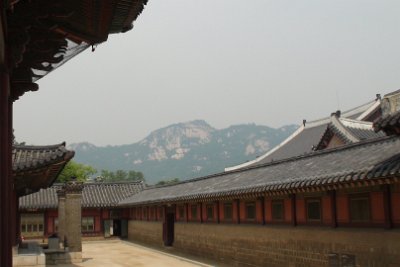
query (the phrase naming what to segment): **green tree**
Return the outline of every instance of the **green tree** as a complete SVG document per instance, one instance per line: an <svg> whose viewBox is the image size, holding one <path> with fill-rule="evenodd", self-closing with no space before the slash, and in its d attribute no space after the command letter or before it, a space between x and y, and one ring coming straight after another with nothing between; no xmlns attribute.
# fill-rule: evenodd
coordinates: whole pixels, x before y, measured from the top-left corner
<svg viewBox="0 0 400 267"><path fill-rule="evenodd" d="M112 171L104 170L105 169L101 170L101 175L100 173L101 178L105 180L106 181L113 181L114 179L114 173Z"/></svg>
<svg viewBox="0 0 400 267"><path fill-rule="evenodd" d="M86 181L89 177L93 175L97 172L96 169L91 166L83 164L81 164L71 160L67 164L62 171L58 177L56 181L59 182L66 182L72 179L70 178L75 176L77 180L82 182Z"/></svg>
<svg viewBox="0 0 400 267"><path fill-rule="evenodd" d="M128 171L122 170L116 170L115 172L106 170L102 170L100 175L104 181L112 182L123 181L145 181L144 175L141 172L132 170Z"/></svg>
<svg viewBox="0 0 400 267"><path fill-rule="evenodd" d="M169 185L175 184L180 182L180 179L178 178L172 178L174 179L162 180L160 181L155 184L156 186Z"/></svg>
<svg viewBox="0 0 400 267"><path fill-rule="evenodd" d="M115 173L115 180L118 181L122 181L126 180L127 176L127 172L123 170L117 170Z"/></svg>
<svg viewBox="0 0 400 267"><path fill-rule="evenodd" d="M131 170L131 171L128 172L128 174L127 179L131 181L145 181L144 176L142 172L136 171Z"/></svg>

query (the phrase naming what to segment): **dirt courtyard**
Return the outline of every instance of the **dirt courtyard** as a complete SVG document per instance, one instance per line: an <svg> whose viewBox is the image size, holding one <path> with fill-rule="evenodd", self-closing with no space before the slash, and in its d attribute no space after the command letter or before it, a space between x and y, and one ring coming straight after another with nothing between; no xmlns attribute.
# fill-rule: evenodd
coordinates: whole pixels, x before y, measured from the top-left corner
<svg viewBox="0 0 400 267"><path fill-rule="evenodd" d="M92 241L83 243L83 262L74 264L62 265L57 265L64 267L110 267L146 267L150 266L163 267L177 267L212 266L206 264L158 251L138 245L129 242L117 240L111 240L109 241Z"/></svg>

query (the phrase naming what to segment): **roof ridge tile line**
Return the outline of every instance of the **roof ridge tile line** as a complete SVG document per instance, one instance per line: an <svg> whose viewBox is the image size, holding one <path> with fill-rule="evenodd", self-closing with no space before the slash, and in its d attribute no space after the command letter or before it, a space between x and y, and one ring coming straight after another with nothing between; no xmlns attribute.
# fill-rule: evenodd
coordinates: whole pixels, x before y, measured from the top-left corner
<svg viewBox="0 0 400 267"><path fill-rule="evenodd" d="M142 181L118 181L116 182L109 181L105 182L84 182L83 184L84 186L95 185L115 185L132 184L141 184L144 182Z"/></svg>
<svg viewBox="0 0 400 267"><path fill-rule="evenodd" d="M224 171L231 171L247 167L252 164L260 161L267 157L285 145L292 140L302 132L305 128L304 124L302 124L298 129L287 138L279 144L270 150L268 151L263 155L255 159L238 165L225 168Z"/></svg>
<svg viewBox="0 0 400 267"><path fill-rule="evenodd" d="M54 150L61 147L65 147L66 143L65 141L63 142L58 144L50 145L41 145L37 146L33 145L13 145L13 149L18 150L41 150L46 149L50 150L52 147Z"/></svg>
<svg viewBox="0 0 400 267"><path fill-rule="evenodd" d="M321 183L324 185L329 185L333 183L331 182L337 183L338 181L343 182L349 182L359 180L371 179L375 175L372 175L373 167L372 165L371 167L362 169L358 171L351 170L338 173L335 175L329 175L315 176L321 181L318 184L303 180L300 177L297 182L292 180L286 182L281 185L273 184L269 184L262 186L257 186L246 188L247 189L240 188L232 190L228 190L221 192L207 193L215 196L216 193L223 195L227 193L230 195L234 195L242 193L248 191L248 189L254 188L258 191L262 190L262 188L266 189L267 191L274 190L281 188L291 188L300 186L301 187L310 186L308 185L313 184L320 185ZM205 194L195 194L191 197L201 197ZM127 200L122 204L130 204ZM180 196L179 199L184 198L186 196ZM378 179L385 177L386 176L381 176L383 177L378 177ZM263 187L258 190L257 189L259 187ZM171 198L166 200L171 201ZM337 176L340 179L336 179Z"/></svg>
<svg viewBox="0 0 400 267"><path fill-rule="evenodd" d="M375 101L376 102L372 105L366 110L355 119L360 120L361 120L361 121L371 114L376 109L379 107L380 107L381 101L378 97Z"/></svg>
<svg viewBox="0 0 400 267"><path fill-rule="evenodd" d="M261 165L253 166L237 170L215 174L209 176L203 177L204 179L222 175L227 174L249 170L266 167L297 160L304 158L320 156L320 155L332 153L337 152L342 150L346 150L351 149L358 146L367 145L372 145L379 142L388 142L393 140L400 139L398 136L385 136L372 139L368 139L338 147L327 149L312 152L297 156L284 159L266 163ZM194 181L197 179L201 180L200 178L196 178L192 180L186 180L182 182Z"/></svg>
<svg viewBox="0 0 400 267"><path fill-rule="evenodd" d="M338 118L334 115L330 118L332 119L332 124L340 131L344 134L346 138L353 142L357 142L360 140L350 132L347 129Z"/></svg>
<svg viewBox="0 0 400 267"><path fill-rule="evenodd" d="M342 112L342 116L346 117L351 116L357 113L357 112L361 112L359 111L364 108L364 113L367 110L376 103L376 101L375 99L359 106L353 108L346 111ZM370 105L369 108L365 108L365 107L369 105Z"/></svg>
<svg viewBox="0 0 400 267"><path fill-rule="evenodd" d="M177 183L170 185L165 185L157 187L145 188L143 191L154 189L165 188L175 186L182 184L204 180L220 176L222 176L234 173L239 173L245 171L256 169L263 168L280 164L287 162L299 160L305 158L321 156L321 155L333 153L344 150L352 149L355 147L366 145L373 145L373 143L395 141L393 140L399 139L400 141L400 137L396 136L385 136L372 139L367 139L357 142L338 147L327 149L315 151L301 155L271 162L259 165L254 166L250 166L246 168L239 169L226 172L222 172L201 177L181 181Z"/></svg>
<svg viewBox="0 0 400 267"><path fill-rule="evenodd" d="M342 112L341 116L345 118L347 118L356 114L362 110L364 109L365 110L361 113L364 113L374 105L375 105L376 100L373 100L366 103L350 109ZM306 127L315 127L320 126L325 123L328 123L330 119L330 116L328 116L323 118L311 121L306 123ZM366 105L367 107L368 105L372 105L369 108L365 109Z"/></svg>
<svg viewBox="0 0 400 267"><path fill-rule="evenodd" d="M348 183L357 180L374 179L388 178L385 176L381 176L377 177L374 175L371 176L371 171L373 171L373 167L368 170L364 171L365 170L355 171L352 170L347 172L342 172L338 181ZM299 182L287 181L289 182L278 185L276 184L271 184L264 186L259 186L252 188L257 191L261 191L257 188L261 187L267 190L264 191L271 191L277 190L283 188L292 188L292 185L297 185ZM322 183L322 185L330 185L332 177L337 177L332 175L323 177L325 176L318 177L322 182L317 184L310 181L301 181L301 187L318 186ZM221 192L211 193L206 193L207 196L215 197L217 193L221 195L227 194L232 196L232 195L244 193L248 192L250 188L248 189L241 189L229 190ZM183 196L179 196L181 197L176 197L165 200L173 201L176 199L188 199ZM200 193L201 194L196 194L191 197L197 197L201 198L205 195ZM152 202L159 202L162 200L158 200ZM143 203L149 203L149 201L144 201ZM126 201L125 205L130 205ZM137 202L139 203L134 203L139 205L141 202Z"/></svg>
<svg viewBox="0 0 400 267"><path fill-rule="evenodd" d="M368 121L365 121L354 119L339 117L341 118L338 118L341 123L346 127L354 128L364 130L370 130L374 129L372 127L373 123ZM354 124L356 125L354 126L360 125L364 127L364 128L357 127L353 127L350 125ZM345 125L345 123L348 123L349 125Z"/></svg>

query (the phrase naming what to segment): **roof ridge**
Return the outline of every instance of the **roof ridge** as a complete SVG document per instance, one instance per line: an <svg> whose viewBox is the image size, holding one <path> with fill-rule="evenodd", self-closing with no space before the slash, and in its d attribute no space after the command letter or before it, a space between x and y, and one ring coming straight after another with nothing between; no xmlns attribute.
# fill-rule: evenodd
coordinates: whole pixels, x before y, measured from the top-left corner
<svg viewBox="0 0 400 267"><path fill-rule="evenodd" d="M380 108L381 102L381 100L378 96L375 100L375 103L372 105L355 119L362 120L366 119L373 111L374 111L378 108Z"/></svg>
<svg viewBox="0 0 400 267"><path fill-rule="evenodd" d="M400 137L396 136L385 136L372 139L368 139L338 147L310 152L305 154L275 161L273 161L259 165L238 169L230 171L222 172L208 175L191 179L185 180L172 184L145 188L143 191L168 187L174 186L182 184L204 180L209 179L216 177L250 170L263 168L280 164L287 162L299 160L301 159L314 157L346 150L352 149L356 147L382 142L399 139L400 141Z"/></svg>
<svg viewBox="0 0 400 267"><path fill-rule="evenodd" d="M105 185L124 184L138 184L143 183L143 180L139 180L141 181L118 181L114 182L110 181L102 182L85 182L82 184L87 185L98 185L102 184Z"/></svg>
<svg viewBox="0 0 400 267"><path fill-rule="evenodd" d="M400 139L400 137L398 136L382 136L384 137L380 137L373 139L367 139L352 143L337 147L322 150L314 151L301 155L292 157L285 159L274 161L260 165L252 167L253 168L246 168L249 169L254 169L258 167L266 167L270 165L274 165L279 164L285 162L294 161L299 159L320 156L320 155L332 153L344 150L352 149L352 148L365 145L382 142L391 140L392 139Z"/></svg>
<svg viewBox="0 0 400 267"><path fill-rule="evenodd" d="M57 148L64 147L66 146L66 142L65 141L63 142L58 144L48 145L38 145L40 146L34 145L23 145L17 144L19 145L13 145L13 149L26 150L40 150L44 149Z"/></svg>
<svg viewBox="0 0 400 267"><path fill-rule="evenodd" d="M305 125L303 123L301 126L288 137L280 143L262 155L258 157L257 158L234 166L227 167L223 170L225 171L231 171L239 169L245 168L266 158L295 138L297 136L305 129Z"/></svg>
<svg viewBox="0 0 400 267"><path fill-rule="evenodd" d="M376 102L376 100L373 100L355 107L345 111L341 112L341 117L345 117L346 118L355 114L352 113L356 113L361 109L369 105L371 105L371 108ZM316 127L329 122L331 116L327 116L322 118L307 122L306 125L306 127ZM370 108L367 108L364 112L368 110Z"/></svg>
<svg viewBox="0 0 400 267"><path fill-rule="evenodd" d="M83 186L100 185L119 185L136 184L143 184L143 181L123 181L115 182L109 181L111 182L83 182ZM60 186L64 185L64 183L61 183L57 182L59 183L55 183L49 188L53 187Z"/></svg>
<svg viewBox="0 0 400 267"><path fill-rule="evenodd" d="M342 134L350 141L352 142L356 142L361 141L349 131L339 118L334 115L331 118L331 125L335 128Z"/></svg>
<svg viewBox="0 0 400 267"><path fill-rule="evenodd" d="M345 123L344 126L347 127L356 128L366 130L373 130L373 123L368 121L363 121L355 119L343 118L339 118L342 124L343 122ZM355 127L354 127L350 124L356 124ZM361 128L356 126L358 125L362 126ZM369 127L371 129L369 129L365 127ZM347 125L345 124L348 123Z"/></svg>

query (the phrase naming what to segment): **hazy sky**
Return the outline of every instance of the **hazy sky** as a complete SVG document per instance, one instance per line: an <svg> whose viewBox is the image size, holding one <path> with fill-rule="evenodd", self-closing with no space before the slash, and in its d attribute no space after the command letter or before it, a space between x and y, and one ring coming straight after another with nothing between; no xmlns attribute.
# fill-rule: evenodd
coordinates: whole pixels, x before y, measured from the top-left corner
<svg viewBox="0 0 400 267"><path fill-rule="evenodd" d="M86 141L99 145L117 145L137 142L152 131L173 123L202 118L216 128L224 128L232 124L253 123L277 127L293 123L300 124L303 118L310 120L325 116L338 109L345 110L374 99L376 93L384 94L400 88L400 1L368 0L272 0L201 0L150 0L143 13L135 23L134 29L125 34L111 35L106 43L99 45L94 53L87 50L39 81L40 91L26 94L14 104L14 124L17 140L33 144L52 144L64 141L68 143Z"/></svg>

